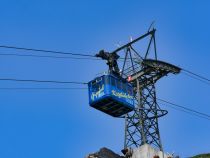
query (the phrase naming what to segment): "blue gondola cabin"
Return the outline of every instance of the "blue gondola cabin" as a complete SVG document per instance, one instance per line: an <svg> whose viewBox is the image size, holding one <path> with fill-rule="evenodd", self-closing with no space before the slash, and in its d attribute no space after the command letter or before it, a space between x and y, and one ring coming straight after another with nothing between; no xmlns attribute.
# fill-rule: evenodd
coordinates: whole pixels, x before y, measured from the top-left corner
<svg viewBox="0 0 210 158"><path fill-rule="evenodd" d="M107 114L112 116L117 117L121 116L133 110L134 109L134 105L133 90L132 85L125 80L120 79L116 77L113 75L105 75L96 78L88 83L89 93L89 102L90 106L95 108Z"/></svg>

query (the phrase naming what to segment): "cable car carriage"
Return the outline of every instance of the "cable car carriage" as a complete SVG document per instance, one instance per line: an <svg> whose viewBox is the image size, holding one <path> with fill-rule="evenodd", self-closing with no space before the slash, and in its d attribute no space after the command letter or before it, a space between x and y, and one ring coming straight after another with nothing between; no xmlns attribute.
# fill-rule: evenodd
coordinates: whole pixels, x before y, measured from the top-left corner
<svg viewBox="0 0 210 158"><path fill-rule="evenodd" d="M107 75L104 75L100 77L98 77L88 83L89 93L89 102L90 106L103 112L114 117L118 117L123 115L133 110L134 108L134 100L133 89L132 85L125 80L115 76L111 74Z"/></svg>

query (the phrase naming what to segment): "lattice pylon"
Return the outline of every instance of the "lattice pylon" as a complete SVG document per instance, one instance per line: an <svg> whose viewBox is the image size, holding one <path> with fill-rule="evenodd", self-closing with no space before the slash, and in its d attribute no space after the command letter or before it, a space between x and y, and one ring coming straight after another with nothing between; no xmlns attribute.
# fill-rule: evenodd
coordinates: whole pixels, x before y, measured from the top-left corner
<svg viewBox="0 0 210 158"><path fill-rule="evenodd" d="M137 80L136 103L137 105L135 110L127 115L125 119L125 142L124 146L125 148L129 148L138 147L144 144L150 144L154 146L162 151L163 149L160 137L160 134L158 124L158 118L166 114L166 111L162 110L161 110L156 101L156 98L155 85L153 84L145 86L142 87L139 83L142 83Z"/></svg>

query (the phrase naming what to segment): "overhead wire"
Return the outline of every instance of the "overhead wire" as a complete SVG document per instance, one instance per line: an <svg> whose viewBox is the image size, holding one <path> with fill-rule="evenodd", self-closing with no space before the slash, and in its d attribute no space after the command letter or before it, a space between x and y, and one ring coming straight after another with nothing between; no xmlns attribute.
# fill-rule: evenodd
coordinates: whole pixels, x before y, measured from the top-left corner
<svg viewBox="0 0 210 158"><path fill-rule="evenodd" d="M192 74L187 73L183 71L182 73L187 76L201 82L206 84L209 85L210 85L210 82L207 81L192 75Z"/></svg>
<svg viewBox="0 0 210 158"><path fill-rule="evenodd" d="M31 48L19 47L14 46L0 45L0 48L12 49L19 50L29 51L36 52L42 52L54 54L65 55L71 55L69 56L58 56L42 55L25 54L13 53L0 53L0 56L9 56L26 57L33 57L48 58L52 58L69 59L77 59L81 60L79 59L88 60L103 60L99 58L94 55L87 54L73 53L65 52L61 51L47 50ZM82 56L80 57L71 57L73 56ZM125 58L119 58L121 60ZM82 57L84 58L81 58Z"/></svg>
<svg viewBox="0 0 210 158"><path fill-rule="evenodd" d="M51 58L75 59L94 60L101 60L94 55L86 54L74 53L59 51L41 49L29 48L12 46L2 45L0 45L0 49L1 48L11 49L28 51L39 52L43 52L52 54L67 55L71 55L69 56L59 56L41 55L27 54L7 53L0 53L0 56L12 56L31 57ZM191 109L184 106L180 105L161 99L158 98L156 99L160 101L166 103L172 107L176 109L184 112L187 113L210 120L210 115ZM0 78L0 81L7 81L26 82L46 83L50 83L69 84L88 84L84 82L67 81L63 81L43 80L37 80L25 79L5 78ZM70 87L66 88L43 88L45 87L39 88L34 88L30 87L24 88L14 88L0 87L0 90L69 90L84 89L88 89L86 88L74 88ZM181 71L188 76L195 79L210 85L210 79L207 78L203 76L188 70L181 68ZM72 57L74 56L81 56L79 57ZM85 57L86 58L81 58L81 57ZM121 58L119 59L123 59L125 58Z"/></svg>
<svg viewBox="0 0 210 158"><path fill-rule="evenodd" d="M42 52L48 53L55 54L70 55L77 56L92 57L95 57L95 55L86 54L74 53L59 51L50 50L40 49L32 48L18 47L14 46L0 45L0 48L12 49L21 50L27 51Z"/></svg>
<svg viewBox="0 0 210 158"><path fill-rule="evenodd" d="M42 87L38 88L32 87L24 87L26 88L20 87L0 87L0 90L87 90L87 88L81 87L69 87L65 88L61 87L52 87L54 88L50 87Z"/></svg>
<svg viewBox="0 0 210 158"><path fill-rule="evenodd" d="M84 82L70 81L64 81L50 80L41 80L27 79L23 79L9 78L0 78L0 81L8 81L23 82L28 82L43 83L51 83L66 84L84 84L82 85L87 84L89 83Z"/></svg>
<svg viewBox="0 0 210 158"><path fill-rule="evenodd" d="M87 90L87 88L83 87L0 87L0 90ZM172 106L172 108L176 109L177 110L182 111L189 114L194 115L198 117L199 117L210 120L210 115L198 111L187 107L170 102L163 99L157 98L158 101L166 103ZM11 79L0 78L0 81L11 81L24 82L49 83L53 83L70 84L79 84L85 85L88 83L84 82L66 81L62 81L44 80L31 80L13 79L9 78ZM178 108L180 109L177 109Z"/></svg>
<svg viewBox="0 0 210 158"><path fill-rule="evenodd" d="M207 81L210 82L210 79L207 78L198 74L188 70L182 68L182 70L197 77Z"/></svg>
<svg viewBox="0 0 210 158"><path fill-rule="evenodd" d="M182 69L182 72L186 75L194 79L204 83L210 85L210 79L208 79L208 78L201 75L185 69Z"/></svg>
<svg viewBox="0 0 210 158"><path fill-rule="evenodd" d="M188 111L184 110L183 109L172 106L169 104L165 106L168 106L170 108L175 109L175 110L183 112L188 114L192 116L194 116L208 120L210 120L209 118L196 114L193 113ZM159 101L159 103L160 103L160 102Z"/></svg>
<svg viewBox="0 0 210 158"><path fill-rule="evenodd" d="M196 110L189 108L185 106L173 103L169 101L167 101L163 99L157 98L158 101L165 103L172 106L174 108L175 106L175 109L188 113L189 113L196 116L210 120L210 115L202 112L200 112ZM177 109L178 108L180 109Z"/></svg>
<svg viewBox="0 0 210 158"><path fill-rule="evenodd" d="M1 53L0 51L0 56L8 56L23 57L29 57L44 58L48 58L63 59L70 59L83 60L102 61L102 59L98 58L84 57L80 57L64 56L55 56L45 55L41 55L25 54L9 53ZM119 58L119 62L120 61L124 60L124 58Z"/></svg>
<svg viewBox="0 0 210 158"><path fill-rule="evenodd" d="M38 52L42 52L54 54L70 55L72 56L59 56L41 55L24 54L10 53L0 53L1 56L19 56L32 57L36 57L53 58L75 59L94 60L103 60L99 58L98 59L95 55L85 54L77 53L73 53L61 51L48 50L42 49L30 48L22 47L12 46L4 45L0 45L0 48L11 49L20 50L29 51ZM203 76L188 70L181 68L181 72L182 72L186 75L190 77L200 81L202 82L210 85L210 79L207 78ZM74 56L78 56L85 57L87 58L71 57ZM119 58L122 60L125 58Z"/></svg>
<svg viewBox="0 0 210 158"><path fill-rule="evenodd" d="M39 55L25 54L10 53L0 53L0 56L10 56L25 57L30 57L45 58L56 58L60 59L58 58L63 59L76 59L81 60L79 59L86 60L102 60L97 58L83 57L79 57L65 56L57 56L43 55Z"/></svg>

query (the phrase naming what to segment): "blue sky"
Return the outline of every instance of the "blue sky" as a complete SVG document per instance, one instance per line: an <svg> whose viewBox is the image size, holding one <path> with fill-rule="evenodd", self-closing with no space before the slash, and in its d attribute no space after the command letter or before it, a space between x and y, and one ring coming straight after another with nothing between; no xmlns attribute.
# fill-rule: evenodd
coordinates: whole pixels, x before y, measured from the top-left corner
<svg viewBox="0 0 210 158"><path fill-rule="evenodd" d="M198 73L210 79L209 68L210 50L209 46L210 26L210 2L206 0L200 1L196 0L158 1L140 1L112 0L101 1L93 0L89 1L79 0L75 1L69 0L38 0L34 1L20 0L2 0L0 4L0 45L12 45L16 46L65 51L75 53L94 54L103 49L110 51L116 48L117 42L128 43L130 35L134 38L146 32L151 22L155 20L158 56L160 60L167 61ZM124 128L124 120L113 118L89 107L87 90L0 90L0 158L44 158L49 157L53 158L82 157L105 146L119 153L123 146ZM82 81L86 82L94 78L96 74L107 69L105 62L101 61L43 58L0 56L0 78L12 78L29 79ZM184 157L200 153L210 152L210 143L209 138L210 122L172 109L162 104L161 107L168 110L169 114L160 120L160 130L164 149L169 152L174 152ZM157 83L157 93L158 97L210 114L210 86L181 74L177 76L170 75ZM41 84L4 82L0 81L0 87L79 87L74 85ZM0 49L0 53L27 53L29 52Z"/></svg>

